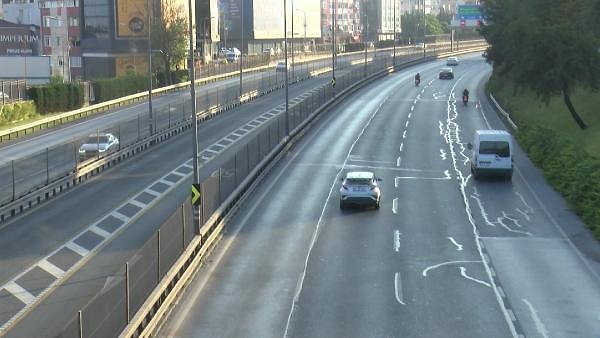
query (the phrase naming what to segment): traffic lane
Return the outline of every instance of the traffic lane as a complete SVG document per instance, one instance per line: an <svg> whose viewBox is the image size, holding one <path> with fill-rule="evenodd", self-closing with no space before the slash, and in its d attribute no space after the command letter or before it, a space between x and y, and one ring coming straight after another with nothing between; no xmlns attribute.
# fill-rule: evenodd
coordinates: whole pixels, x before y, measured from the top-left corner
<svg viewBox="0 0 600 338"><path fill-rule="evenodd" d="M596 314L600 312L600 283L593 259L600 249L596 242L592 245L592 238L576 216L566 210L566 203L545 183L542 173L535 169L519 146L515 144L515 172L512 181L485 180L472 182L472 198L473 209L478 211L476 216L482 237L506 297L527 336L544 336L549 335L583 337L594 337L599 335ZM482 107L470 120L471 124L463 123L463 133L473 132L475 128L482 129L492 128L504 129L503 124L487 101L482 99ZM583 251L578 251L566 236L564 229L589 240L584 242ZM562 215L562 222L558 223L552 214ZM478 88L478 92L483 97L483 88ZM547 192L541 194L535 190Z"/></svg>
<svg viewBox="0 0 600 338"><path fill-rule="evenodd" d="M331 185L339 186L335 175L341 170L338 166L348 154L348 149L377 105L376 100L357 100L351 98L329 112L326 118L301 141L261 186L256 199L252 200L243 208L249 212L239 214L214 255L215 262L203 267L184 297L185 301L178 305L160 336L181 335L235 336L251 334L261 336L283 336L289 310L307 250L317 229L320 215ZM382 97L390 91L390 78L364 89L372 97ZM221 318L230 318L226 323Z"/></svg>
<svg viewBox="0 0 600 338"><path fill-rule="evenodd" d="M384 199L381 209L377 212L362 211L340 212L333 202L329 203L323 229L312 254L302 292L294 313L288 336L480 336L503 337L509 335L506 323L489 286L485 285L486 275L469 226L460 194L453 180L447 179L446 172L450 165L439 157L439 147L446 147L443 137L437 133L438 126L434 117L443 118L445 102L417 102L417 110L411 110L412 101L397 95L382 107L382 111L362 137L351 157L355 161L366 157L373 160L360 162L367 168L382 172ZM396 154L402 154L401 166L395 168L385 167ZM380 133L386 129L397 136L383 141ZM405 121L411 121L408 130ZM402 143L407 147L400 151Z"/></svg>
<svg viewBox="0 0 600 338"><path fill-rule="evenodd" d="M150 151L138 155L135 161L127 161L94 178L59 197L41 205L27 214L9 223L0 229L0 257L6 258L1 264L0 281L8 280L40 257L44 256L85 227L103 216L139 191L140 187L144 187L189 158L191 153L181 149L190 149L191 132L187 131ZM280 104L282 98L276 93L248 103L199 125L199 149L202 150L233 130ZM325 79L312 79L304 83L290 88L292 97L299 95L309 89L322 84ZM178 161L162 161L163 154L177 154Z"/></svg>

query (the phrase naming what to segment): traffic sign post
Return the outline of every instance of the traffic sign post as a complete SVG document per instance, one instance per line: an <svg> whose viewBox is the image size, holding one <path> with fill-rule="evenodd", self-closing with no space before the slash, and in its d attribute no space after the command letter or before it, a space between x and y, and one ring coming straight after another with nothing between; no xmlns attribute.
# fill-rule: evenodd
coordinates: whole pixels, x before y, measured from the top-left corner
<svg viewBox="0 0 600 338"><path fill-rule="evenodd" d="M201 202L201 189L199 184L193 184L191 189L192 193L191 201L193 206L200 206Z"/></svg>

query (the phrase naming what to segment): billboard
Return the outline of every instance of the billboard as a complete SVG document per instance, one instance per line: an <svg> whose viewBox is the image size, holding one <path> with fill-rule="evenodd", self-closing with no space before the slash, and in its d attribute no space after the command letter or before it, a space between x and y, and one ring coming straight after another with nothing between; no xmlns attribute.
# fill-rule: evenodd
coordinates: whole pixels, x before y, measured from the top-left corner
<svg viewBox="0 0 600 338"><path fill-rule="evenodd" d="M279 0L253 0L253 27L254 39L284 39L283 1ZM304 38L306 29L306 38L321 38L321 25L320 20L321 16L320 9L320 0L295 1L292 12L291 0L287 2L288 7L287 12L287 22L288 38L291 38L292 27L291 23L293 14L294 24L293 30L295 38Z"/></svg>
<svg viewBox="0 0 600 338"><path fill-rule="evenodd" d="M115 0L116 14L116 34L118 38L146 37L148 33L148 26L147 22L148 16L148 8L146 0Z"/></svg>
<svg viewBox="0 0 600 338"><path fill-rule="evenodd" d="M119 56L115 57L115 68L117 76L121 76L125 75L129 73L142 74L147 74L147 57L142 55L136 56L132 55L130 56Z"/></svg>

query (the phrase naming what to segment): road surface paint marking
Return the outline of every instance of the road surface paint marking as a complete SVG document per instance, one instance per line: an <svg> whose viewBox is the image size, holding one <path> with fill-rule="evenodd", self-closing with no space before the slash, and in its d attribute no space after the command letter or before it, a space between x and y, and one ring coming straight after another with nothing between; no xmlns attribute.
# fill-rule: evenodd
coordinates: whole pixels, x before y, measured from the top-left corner
<svg viewBox="0 0 600 338"><path fill-rule="evenodd" d="M433 269L444 266L457 264L474 263L482 263L482 261L474 261L468 260L470 261L464 260L458 260L456 261L450 261L441 263L434 265L429 266L422 271L422 277L426 277L428 272Z"/></svg>
<svg viewBox="0 0 600 338"><path fill-rule="evenodd" d="M399 148L399 151L402 152L403 151L403 147L404 143L402 142Z"/></svg>
<svg viewBox="0 0 600 338"><path fill-rule="evenodd" d="M112 234L107 231L100 228L95 224L88 229L91 231L98 235L99 235L105 238L109 238Z"/></svg>
<svg viewBox="0 0 600 338"><path fill-rule="evenodd" d="M474 193L471 194L471 198L475 199L480 210L483 219L487 225L494 227L497 227L494 223L489 220L488 215L479 197L480 196L478 192L476 187L473 187Z"/></svg>
<svg viewBox="0 0 600 338"><path fill-rule="evenodd" d="M515 316L513 311L511 309L507 309L507 311L509 315L512 322L515 322L516 320L516 316Z"/></svg>
<svg viewBox="0 0 600 338"><path fill-rule="evenodd" d="M58 267L44 259L42 259L38 264L39 267L52 275L56 278L58 278L64 275L64 271Z"/></svg>
<svg viewBox="0 0 600 338"><path fill-rule="evenodd" d="M393 200L392 209L393 213L396 214L397 214L397 208L398 198L394 198Z"/></svg>
<svg viewBox="0 0 600 338"><path fill-rule="evenodd" d="M444 132L443 123L441 121L437 121L439 122L439 131L440 135L444 136ZM445 139L446 141L446 143L448 143L447 139Z"/></svg>
<svg viewBox="0 0 600 338"><path fill-rule="evenodd" d="M484 281L471 277L466 274L466 268L462 266L460 266L461 275L465 278L467 279L486 286L489 287L491 287L492 286L488 283Z"/></svg>
<svg viewBox="0 0 600 338"><path fill-rule="evenodd" d="M160 196L162 194L159 192L155 191L150 188L147 188L143 191L145 192L152 195L156 196Z"/></svg>
<svg viewBox="0 0 600 338"><path fill-rule="evenodd" d="M13 281L14 282L7 283L3 288L21 301L25 304L30 304L34 302L35 301L35 297L29 292Z"/></svg>
<svg viewBox="0 0 600 338"><path fill-rule="evenodd" d="M412 113L409 113L408 115L408 119L410 119L412 115Z"/></svg>
<svg viewBox="0 0 600 338"><path fill-rule="evenodd" d="M393 165L394 163L395 162L387 161L383 161L369 160L353 159L349 159L350 161L357 162L371 163L378 164L384 164Z"/></svg>
<svg viewBox="0 0 600 338"><path fill-rule="evenodd" d="M549 337L548 332L548 331L540 318L537 313L537 312L531 303L526 299L522 298L522 300L528 307L531 313L532 320L534 321L537 332L543 336L541 337L547 338Z"/></svg>
<svg viewBox="0 0 600 338"><path fill-rule="evenodd" d="M521 201L525 206L526 207L526 211L533 214L534 213L534 209L528 204L522 194L517 191L514 191L514 193L518 196Z"/></svg>
<svg viewBox="0 0 600 338"><path fill-rule="evenodd" d="M182 165L183 166L184 166L188 168L193 168L193 165L191 163L187 163L187 162Z"/></svg>
<svg viewBox="0 0 600 338"><path fill-rule="evenodd" d="M208 152L216 154L219 154L220 152L221 151L217 151L210 149L206 149L202 152Z"/></svg>
<svg viewBox="0 0 600 338"><path fill-rule="evenodd" d="M496 274L494 269L492 268L490 268L490 274L494 277L496 277Z"/></svg>
<svg viewBox="0 0 600 338"><path fill-rule="evenodd" d="M243 136L245 133L246 135L246 133L239 130L237 130L231 133L232 134L239 137Z"/></svg>
<svg viewBox="0 0 600 338"><path fill-rule="evenodd" d="M422 180L438 180L445 181L453 179L449 176L449 173L443 173L447 176L443 177L426 177L406 176L396 176L395 179L396 183L399 179L403 179Z"/></svg>
<svg viewBox="0 0 600 338"><path fill-rule="evenodd" d="M413 110L414 111L415 106L413 104L410 109L412 113Z"/></svg>
<svg viewBox="0 0 600 338"><path fill-rule="evenodd" d="M166 180L162 178L157 181L157 182L165 184L169 186L171 186L175 184L175 182L171 182Z"/></svg>
<svg viewBox="0 0 600 338"><path fill-rule="evenodd" d="M171 171L170 174L172 174L182 177L187 176L187 174L185 173L181 173L175 170L173 171Z"/></svg>
<svg viewBox="0 0 600 338"><path fill-rule="evenodd" d="M314 231L311 240L300 277L297 284L296 291L294 295L286 323L284 333L284 337L288 337L288 332L294 310L301 294L305 277L307 272L309 260L313 249L320 232L320 228L324 218L327 205L335 188L338 184L340 175L343 172L356 145L384 104L393 96L385 92L385 98L382 100L366 122L361 130L351 145L344 159L342 166L338 171L332 183L328 194L323 206ZM394 93L400 89L401 88L397 88Z"/></svg>
<svg viewBox="0 0 600 338"><path fill-rule="evenodd" d="M394 248L395 252L399 252L400 246L401 245L400 241L400 237L401 233L400 234L399 230L395 230L394 233Z"/></svg>
<svg viewBox="0 0 600 338"><path fill-rule="evenodd" d="M400 155L397 159L396 164L397 167L400 167L401 165L401 163L402 159Z"/></svg>
<svg viewBox="0 0 600 338"><path fill-rule="evenodd" d="M89 250L88 250L84 248L72 241L70 241L64 246L67 248L75 252L81 256L83 257L89 254Z"/></svg>
<svg viewBox="0 0 600 338"><path fill-rule="evenodd" d="M124 223L127 223L130 219L131 218L122 214L117 211L113 211L110 215L111 215L116 218L120 220Z"/></svg>
<svg viewBox="0 0 600 338"><path fill-rule="evenodd" d="M405 305L405 303L403 301L403 296L402 289L400 272L396 272L395 275L394 281L395 295L396 299L400 304Z"/></svg>
<svg viewBox="0 0 600 338"><path fill-rule="evenodd" d="M408 128L409 123L408 119L405 124L405 128Z"/></svg>
<svg viewBox="0 0 600 338"><path fill-rule="evenodd" d="M403 134L402 138L403 137L404 140L406 137L406 132L408 131L404 130Z"/></svg>
<svg viewBox="0 0 600 338"><path fill-rule="evenodd" d="M426 87L421 90L421 94L424 93Z"/></svg>
<svg viewBox="0 0 600 338"><path fill-rule="evenodd" d="M131 204L136 206L142 209L143 209L148 205L146 204L141 202L134 199L132 199L128 201L128 204Z"/></svg>
<svg viewBox="0 0 600 338"><path fill-rule="evenodd" d="M232 139L228 136L230 135L227 136L222 139L222 141L226 141L230 143L234 142L235 140L236 139ZM225 147L228 145L222 145Z"/></svg>
<svg viewBox="0 0 600 338"><path fill-rule="evenodd" d="M447 159L447 155L444 149L440 149L440 156L442 160L446 160Z"/></svg>
<svg viewBox="0 0 600 338"><path fill-rule="evenodd" d="M519 208L515 208L515 210L524 216L527 221L531 222L530 216L529 216L527 212L523 211Z"/></svg>
<svg viewBox="0 0 600 338"><path fill-rule="evenodd" d="M498 291L498 292L502 298L506 298L506 296L504 292L502 287L500 286L497 287Z"/></svg>
<svg viewBox="0 0 600 338"><path fill-rule="evenodd" d="M462 251L463 249L463 245L460 244L456 242L456 240L452 237L446 237L457 247L457 251Z"/></svg>
<svg viewBox="0 0 600 338"><path fill-rule="evenodd" d="M509 225L504 222L504 220L508 220L513 222L516 226L521 227L521 225L514 219L509 217L504 213L506 212L502 212L503 214L502 216L497 218L497 223L499 224L509 232L523 234L529 236L533 236L530 232L526 231L512 229Z"/></svg>

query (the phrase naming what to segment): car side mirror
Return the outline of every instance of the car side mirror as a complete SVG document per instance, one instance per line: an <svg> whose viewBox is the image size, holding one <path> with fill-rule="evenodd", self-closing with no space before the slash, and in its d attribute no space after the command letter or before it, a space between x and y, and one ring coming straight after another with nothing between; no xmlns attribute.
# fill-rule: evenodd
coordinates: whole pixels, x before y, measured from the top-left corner
<svg viewBox="0 0 600 338"><path fill-rule="evenodd" d="M382 178L378 178L376 179L378 182L382 182L383 181Z"/></svg>
<svg viewBox="0 0 600 338"><path fill-rule="evenodd" d="M473 145L470 143L468 143L467 146L468 149L471 150L473 149Z"/></svg>

